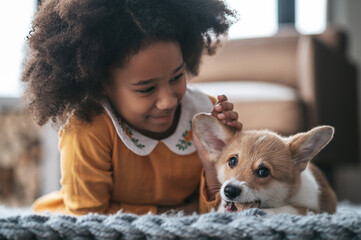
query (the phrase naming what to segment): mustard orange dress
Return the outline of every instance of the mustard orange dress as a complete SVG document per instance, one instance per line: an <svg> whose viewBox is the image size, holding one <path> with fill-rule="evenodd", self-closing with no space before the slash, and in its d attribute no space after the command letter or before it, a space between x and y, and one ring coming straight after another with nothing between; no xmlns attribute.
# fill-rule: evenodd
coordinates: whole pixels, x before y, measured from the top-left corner
<svg viewBox="0 0 361 240"><path fill-rule="evenodd" d="M205 183L202 173L202 166L192 141L191 122L194 115L200 112L211 112L214 103L209 97L196 90L188 88L186 93L181 102L181 113L178 125L174 133L169 137L160 141L149 138L134 130L116 116L108 102L104 100L103 104L105 111L101 114L95 117L91 123L85 124L72 119L59 131L59 147L61 158L61 190L46 195L36 200L33 205L33 210L40 212L44 211L78 215L86 214L90 212L110 214L120 211L138 214L157 213L157 206L175 206L184 204L186 199L199 189L200 193L200 212L206 212L217 205L219 201L219 195L212 201L208 201L205 189Z"/></svg>

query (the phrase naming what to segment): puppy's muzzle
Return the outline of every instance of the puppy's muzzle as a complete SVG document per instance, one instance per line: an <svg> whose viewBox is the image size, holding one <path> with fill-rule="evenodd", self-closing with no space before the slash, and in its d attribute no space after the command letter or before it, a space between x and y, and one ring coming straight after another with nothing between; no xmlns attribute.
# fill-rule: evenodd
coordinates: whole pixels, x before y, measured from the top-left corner
<svg viewBox="0 0 361 240"><path fill-rule="evenodd" d="M241 193L241 189L238 187L231 185L227 185L224 189L224 193L226 197L230 200L232 200L239 196Z"/></svg>

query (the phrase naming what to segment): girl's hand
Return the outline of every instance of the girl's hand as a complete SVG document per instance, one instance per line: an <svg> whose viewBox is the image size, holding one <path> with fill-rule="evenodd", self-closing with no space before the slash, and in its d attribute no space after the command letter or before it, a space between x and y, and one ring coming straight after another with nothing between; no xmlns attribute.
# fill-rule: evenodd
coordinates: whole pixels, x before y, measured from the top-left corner
<svg viewBox="0 0 361 240"><path fill-rule="evenodd" d="M217 97L218 101L214 107L211 113L212 115L213 116L220 120L226 125L239 131L242 129L242 125L238 120L238 113L234 111L233 112L234 105L228 101L227 97L224 95L220 95Z"/></svg>
<svg viewBox="0 0 361 240"><path fill-rule="evenodd" d="M200 142L193 130L193 141L196 148L204 169L205 178L208 197L209 200L213 200L216 194L219 190L220 184L217 178L217 174L216 169L214 163L210 161L208 152L206 150ZM226 125L239 131L242 129L242 124L238 120L238 116L237 112L233 111L234 104L230 103L225 95L218 95L218 101L212 110L211 115L222 121Z"/></svg>

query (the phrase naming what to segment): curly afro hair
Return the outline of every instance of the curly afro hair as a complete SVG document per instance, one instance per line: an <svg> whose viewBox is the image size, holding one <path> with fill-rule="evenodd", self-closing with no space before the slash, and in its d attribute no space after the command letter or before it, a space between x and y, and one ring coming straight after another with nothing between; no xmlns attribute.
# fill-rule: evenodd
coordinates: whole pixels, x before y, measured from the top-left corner
<svg viewBox="0 0 361 240"><path fill-rule="evenodd" d="M70 115L74 114L79 119L88 122L103 111L99 102L109 78L109 70L113 67L121 67L129 61L130 57L156 41L173 41L180 44L187 72L193 75L197 74L202 53L212 54L219 44L221 37L226 34L230 25L235 18L235 13L231 10L220 0L45 0L42 4L33 22L32 30L28 37L28 55L24 62L22 80L25 84L25 92L24 96L28 103L29 110L33 113L39 125L45 125L50 119L54 123L64 123Z"/></svg>

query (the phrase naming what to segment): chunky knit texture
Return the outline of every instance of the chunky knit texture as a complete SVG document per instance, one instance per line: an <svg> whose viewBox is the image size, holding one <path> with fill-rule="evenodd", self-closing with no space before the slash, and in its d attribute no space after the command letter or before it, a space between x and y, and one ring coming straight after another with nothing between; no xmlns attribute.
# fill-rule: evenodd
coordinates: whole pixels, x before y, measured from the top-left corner
<svg viewBox="0 0 361 240"><path fill-rule="evenodd" d="M0 214L0 239L128 239L268 239L361 239L361 212L355 211L340 211L333 215L323 214L302 216L286 214L270 216L258 209L251 209L236 214L228 213L218 213L212 212L207 214L186 216L181 214L161 215L147 215L139 216L131 214L118 213L110 216L93 214L77 217L58 215L38 215L30 212L3 217Z"/></svg>

